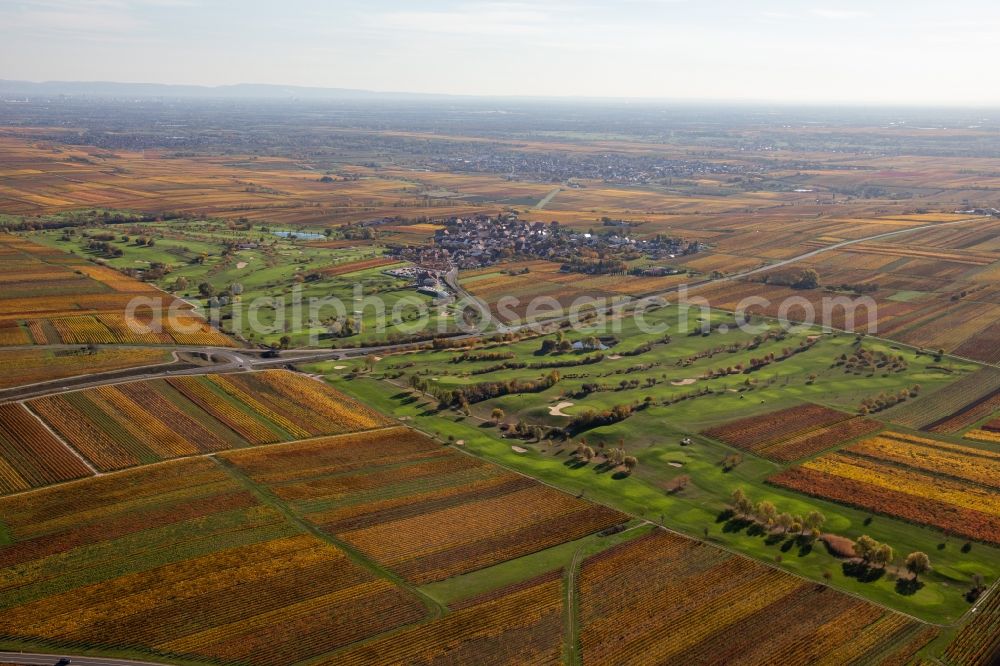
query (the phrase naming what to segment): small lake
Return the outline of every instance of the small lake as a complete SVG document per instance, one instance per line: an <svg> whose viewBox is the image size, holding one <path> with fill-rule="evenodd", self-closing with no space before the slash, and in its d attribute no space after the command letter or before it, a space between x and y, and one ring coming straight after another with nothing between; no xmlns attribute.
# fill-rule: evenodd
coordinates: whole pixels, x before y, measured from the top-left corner
<svg viewBox="0 0 1000 666"><path fill-rule="evenodd" d="M273 231L270 233L283 238L294 238L308 240L314 240L323 239L325 235L318 233L295 231Z"/></svg>

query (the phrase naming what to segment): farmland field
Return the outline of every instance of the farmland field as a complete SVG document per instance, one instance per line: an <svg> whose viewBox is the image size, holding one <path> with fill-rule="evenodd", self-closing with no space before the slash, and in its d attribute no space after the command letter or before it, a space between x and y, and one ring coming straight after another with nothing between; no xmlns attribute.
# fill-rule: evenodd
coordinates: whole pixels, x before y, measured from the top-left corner
<svg viewBox="0 0 1000 666"><path fill-rule="evenodd" d="M925 625L871 604L731 554L659 530L646 537L612 548L583 562L579 585L582 658L588 664L635 663L716 663L734 664L821 663L826 664L871 663L890 658L898 646L921 635L924 644L934 637L921 633Z"/></svg>
<svg viewBox="0 0 1000 666"><path fill-rule="evenodd" d="M153 349L123 349L69 350L55 351L28 348L24 350L0 351L0 365L5 370L0 376L0 389L26 385L94 373L170 362L173 358L169 352Z"/></svg>
<svg viewBox="0 0 1000 666"><path fill-rule="evenodd" d="M36 420L22 405L15 403L0 404L0 494L7 494L32 488L92 475L92 471L86 464L69 450Z"/></svg>
<svg viewBox="0 0 1000 666"><path fill-rule="evenodd" d="M814 405L803 405L744 419L704 431L705 435L716 438L738 448L745 449L767 458L786 462L817 453L845 441L871 433L881 428L881 424L873 420L857 417Z"/></svg>
<svg viewBox="0 0 1000 666"><path fill-rule="evenodd" d="M107 268L87 264L75 256L34 243L18 236L2 235L0 239L0 285L0 340L4 345L89 344L126 344L133 343L232 346L232 342L191 311L190 306L149 285ZM143 305L126 317L132 299L142 299ZM150 330L154 317L161 326L159 330Z"/></svg>
<svg viewBox="0 0 1000 666"><path fill-rule="evenodd" d="M978 666L995 663L1000 654L1000 595L993 594L982 606L976 616L958 632L945 651L944 655L946 662L955 666Z"/></svg>
<svg viewBox="0 0 1000 666"><path fill-rule="evenodd" d="M789 469L769 478L770 483L841 502L879 513L933 526L951 533L990 543L1000 544L1000 489L997 485L997 453L955 445L939 444L934 440L889 433L847 448L843 453L830 454Z"/></svg>
<svg viewBox="0 0 1000 666"><path fill-rule="evenodd" d="M283 664L321 654L367 636L421 619L427 610L413 595L353 564L344 551L302 532L278 511L260 503L220 467L207 459L190 459L39 492L27 500L0 500L4 521L13 541L0 550L0 634L7 639L36 640L46 645L131 650L163 659L180 658L227 663ZM244 594L247 584L253 584L253 595Z"/></svg>
<svg viewBox="0 0 1000 666"><path fill-rule="evenodd" d="M267 371L259 373L229 376L221 375L189 376L127 383L37 398L26 404L99 470L108 471L173 458L248 446L375 428L387 424L385 418L316 381L284 371Z"/></svg>
<svg viewBox="0 0 1000 666"><path fill-rule="evenodd" d="M986 367L971 375L953 383L921 400L894 409L890 414L893 422L910 427L941 432L953 432L971 424L986 416L996 409L1000 386L1000 368Z"/></svg>
<svg viewBox="0 0 1000 666"><path fill-rule="evenodd" d="M313 666L317 664L746 664L890 666L992 666L1000 656L1000 144L996 119L981 109L799 109L416 97L373 101L361 90L338 101L282 90L269 100L26 93L0 82L0 401L0 471L0 650L120 658L185 666ZM468 294L491 309L484 331L465 329L476 318ZM556 311L575 305L585 313L575 320ZM105 24L99 10L82 28Z"/></svg>
<svg viewBox="0 0 1000 666"><path fill-rule="evenodd" d="M273 493L298 511L308 520L415 584L424 584L509 560L596 532L627 520L624 514L589 504L488 463L462 455L408 429L402 429L295 444L270 451L260 450L224 455L252 479L267 484Z"/></svg>
<svg viewBox="0 0 1000 666"><path fill-rule="evenodd" d="M560 577L547 577L509 591L504 591L454 612L441 619L339 652L333 658L318 663L333 666L361 666L373 663L397 664L410 663L485 663L501 665L532 664L560 664L563 601Z"/></svg>

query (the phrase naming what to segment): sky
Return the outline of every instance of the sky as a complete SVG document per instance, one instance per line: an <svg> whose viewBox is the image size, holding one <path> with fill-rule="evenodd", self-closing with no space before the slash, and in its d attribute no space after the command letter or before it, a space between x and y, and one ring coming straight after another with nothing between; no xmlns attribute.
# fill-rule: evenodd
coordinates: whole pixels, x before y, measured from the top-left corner
<svg viewBox="0 0 1000 666"><path fill-rule="evenodd" d="M388 91L488 95L605 97L858 104L1000 105L1000 86L993 85L1000 60L1000 3L995 0L884 0L815 2L800 0L566 0L536 1L368 0L361 2L329 0L0 0L0 78L39 81L112 81L215 85L239 83L269 83Z"/></svg>

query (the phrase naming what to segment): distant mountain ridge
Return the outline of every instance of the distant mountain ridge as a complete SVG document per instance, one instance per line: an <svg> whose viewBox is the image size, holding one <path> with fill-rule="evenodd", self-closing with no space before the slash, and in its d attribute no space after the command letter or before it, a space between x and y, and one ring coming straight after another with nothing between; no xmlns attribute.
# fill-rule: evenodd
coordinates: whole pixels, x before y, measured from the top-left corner
<svg viewBox="0 0 1000 666"><path fill-rule="evenodd" d="M380 92L357 89L313 87L272 84L237 84L216 86L146 83L52 81L38 82L0 79L0 95L31 96L43 95L47 96L64 95L100 97L188 98L291 99L338 99L345 100L438 99L459 98L462 96L439 94L392 92Z"/></svg>

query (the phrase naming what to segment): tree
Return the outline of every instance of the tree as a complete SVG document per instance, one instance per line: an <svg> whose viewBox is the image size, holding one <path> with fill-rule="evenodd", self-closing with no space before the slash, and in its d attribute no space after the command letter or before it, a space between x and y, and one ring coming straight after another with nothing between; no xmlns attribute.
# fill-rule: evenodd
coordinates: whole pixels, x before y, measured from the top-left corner
<svg viewBox="0 0 1000 666"><path fill-rule="evenodd" d="M825 522L826 518L823 514L817 511L812 511L804 518L804 523L805 527L811 530L820 530Z"/></svg>
<svg viewBox="0 0 1000 666"><path fill-rule="evenodd" d="M792 286L797 289L816 289L819 285L819 275L814 269L807 269L802 271Z"/></svg>
<svg viewBox="0 0 1000 666"><path fill-rule="evenodd" d="M794 523L794 519L790 514L786 513L782 513L777 516L776 521L778 525L783 529L783 533L787 533Z"/></svg>
<svg viewBox="0 0 1000 666"><path fill-rule="evenodd" d="M919 575L925 573L931 569L931 564L928 555L919 551L908 554L905 560L905 568L912 573L914 582L918 579Z"/></svg>
<svg viewBox="0 0 1000 666"><path fill-rule="evenodd" d="M878 546L873 554L872 562L884 569L889 563L891 563L894 557L894 551L892 547L883 543Z"/></svg>
<svg viewBox="0 0 1000 666"><path fill-rule="evenodd" d="M854 543L854 551L856 556L862 559L865 564L868 564L872 559L876 551L880 545L877 541L867 535L863 535Z"/></svg>
<svg viewBox="0 0 1000 666"><path fill-rule="evenodd" d="M758 518L765 523L769 527L773 525L777 514L776 506L771 502L765 500L760 502L756 505L755 512Z"/></svg>
<svg viewBox="0 0 1000 666"><path fill-rule="evenodd" d="M740 515L745 516L749 515L753 508L752 502L747 497L745 493L741 487L737 487L731 494L732 503L735 509Z"/></svg>
<svg viewBox="0 0 1000 666"><path fill-rule="evenodd" d="M202 297L207 298L211 297L215 294L215 290L214 286L206 282L202 282L198 287L199 293Z"/></svg>
<svg viewBox="0 0 1000 666"><path fill-rule="evenodd" d="M287 335L283 335L279 340L279 345L281 349L288 349L291 342L291 338Z"/></svg>
<svg viewBox="0 0 1000 666"><path fill-rule="evenodd" d="M637 467L638 461L636 457L632 456L625 456L623 459L623 463L627 471L630 473Z"/></svg>
<svg viewBox="0 0 1000 666"><path fill-rule="evenodd" d="M491 417L495 425L497 425L504 419L505 415L504 411L498 407L493 409L491 413Z"/></svg>

